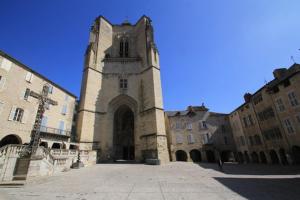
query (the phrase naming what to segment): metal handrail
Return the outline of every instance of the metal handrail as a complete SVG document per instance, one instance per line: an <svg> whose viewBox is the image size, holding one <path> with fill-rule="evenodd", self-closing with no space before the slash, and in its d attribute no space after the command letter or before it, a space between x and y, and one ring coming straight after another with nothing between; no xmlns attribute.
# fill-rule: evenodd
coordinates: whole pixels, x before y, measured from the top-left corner
<svg viewBox="0 0 300 200"><path fill-rule="evenodd" d="M64 130L50 127L42 126L40 128L41 133L42 132L50 133L54 134L63 135L69 136L71 135L71 131L67 130Z"/></svg>

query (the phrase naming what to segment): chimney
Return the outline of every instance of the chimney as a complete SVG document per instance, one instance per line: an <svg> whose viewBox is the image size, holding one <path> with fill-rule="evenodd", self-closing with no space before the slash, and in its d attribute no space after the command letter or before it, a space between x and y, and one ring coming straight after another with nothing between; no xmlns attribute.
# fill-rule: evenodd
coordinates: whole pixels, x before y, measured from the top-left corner
<svg viewBox="0 0 300 200"><path fill-rule="evenodd" d="M244 95L244 99L246 103L249 103L251 99L252 95L249 93L245 93Z"/></svg>
<svg viewBox="0 0 300 200"><path fill-rule="evenodd" d="M275 69L273 72L273 74L274 78L279 79L280 79L286 74L287 70L286 68L277 68L279 69Z"/></svg>

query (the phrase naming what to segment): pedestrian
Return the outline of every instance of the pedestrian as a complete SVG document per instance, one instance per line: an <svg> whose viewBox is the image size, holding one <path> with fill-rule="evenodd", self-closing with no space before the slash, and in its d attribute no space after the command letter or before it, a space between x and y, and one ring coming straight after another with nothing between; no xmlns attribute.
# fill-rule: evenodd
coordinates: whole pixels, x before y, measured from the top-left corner
<svg viewBox="0 0 300 200"><path fill-rule="evenodd" d="M223 171L223 163L221 159L219 159L218 162L219 169L222 173Z"/></svg>

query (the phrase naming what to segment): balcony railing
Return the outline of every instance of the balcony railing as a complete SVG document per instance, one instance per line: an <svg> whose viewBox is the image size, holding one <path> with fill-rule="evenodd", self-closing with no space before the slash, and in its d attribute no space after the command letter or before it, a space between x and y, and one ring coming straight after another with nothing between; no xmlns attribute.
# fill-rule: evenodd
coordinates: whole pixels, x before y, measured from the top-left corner
<svg viewBox="0 0 300 200"><path fill-rule="evenodd" d="M50 127L42 126L40 128L41 133L42 132L54 134L69 136L71 135L71 131L67 130L58 129Z"/></svg>

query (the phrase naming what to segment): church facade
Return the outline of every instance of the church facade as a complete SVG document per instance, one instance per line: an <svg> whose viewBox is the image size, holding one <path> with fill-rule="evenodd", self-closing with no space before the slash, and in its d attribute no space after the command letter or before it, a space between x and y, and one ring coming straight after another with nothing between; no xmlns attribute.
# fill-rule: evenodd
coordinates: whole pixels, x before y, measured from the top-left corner
<svg viewBox="0 0 300 200"><path fill-rule="evenodd" d="M119 25L113 24L100 15L95 21L91 29L89 43L85 55L85 60L82 81L80 103L79 103L77 123L77 134L81 149L90 150L97 150L97 160L101 162L117 160L151 161L163 163L169 162L169 157L165 125L158 50L155 45L151 20L145 16L141 17L134 26L127 21Z"/></svg>

